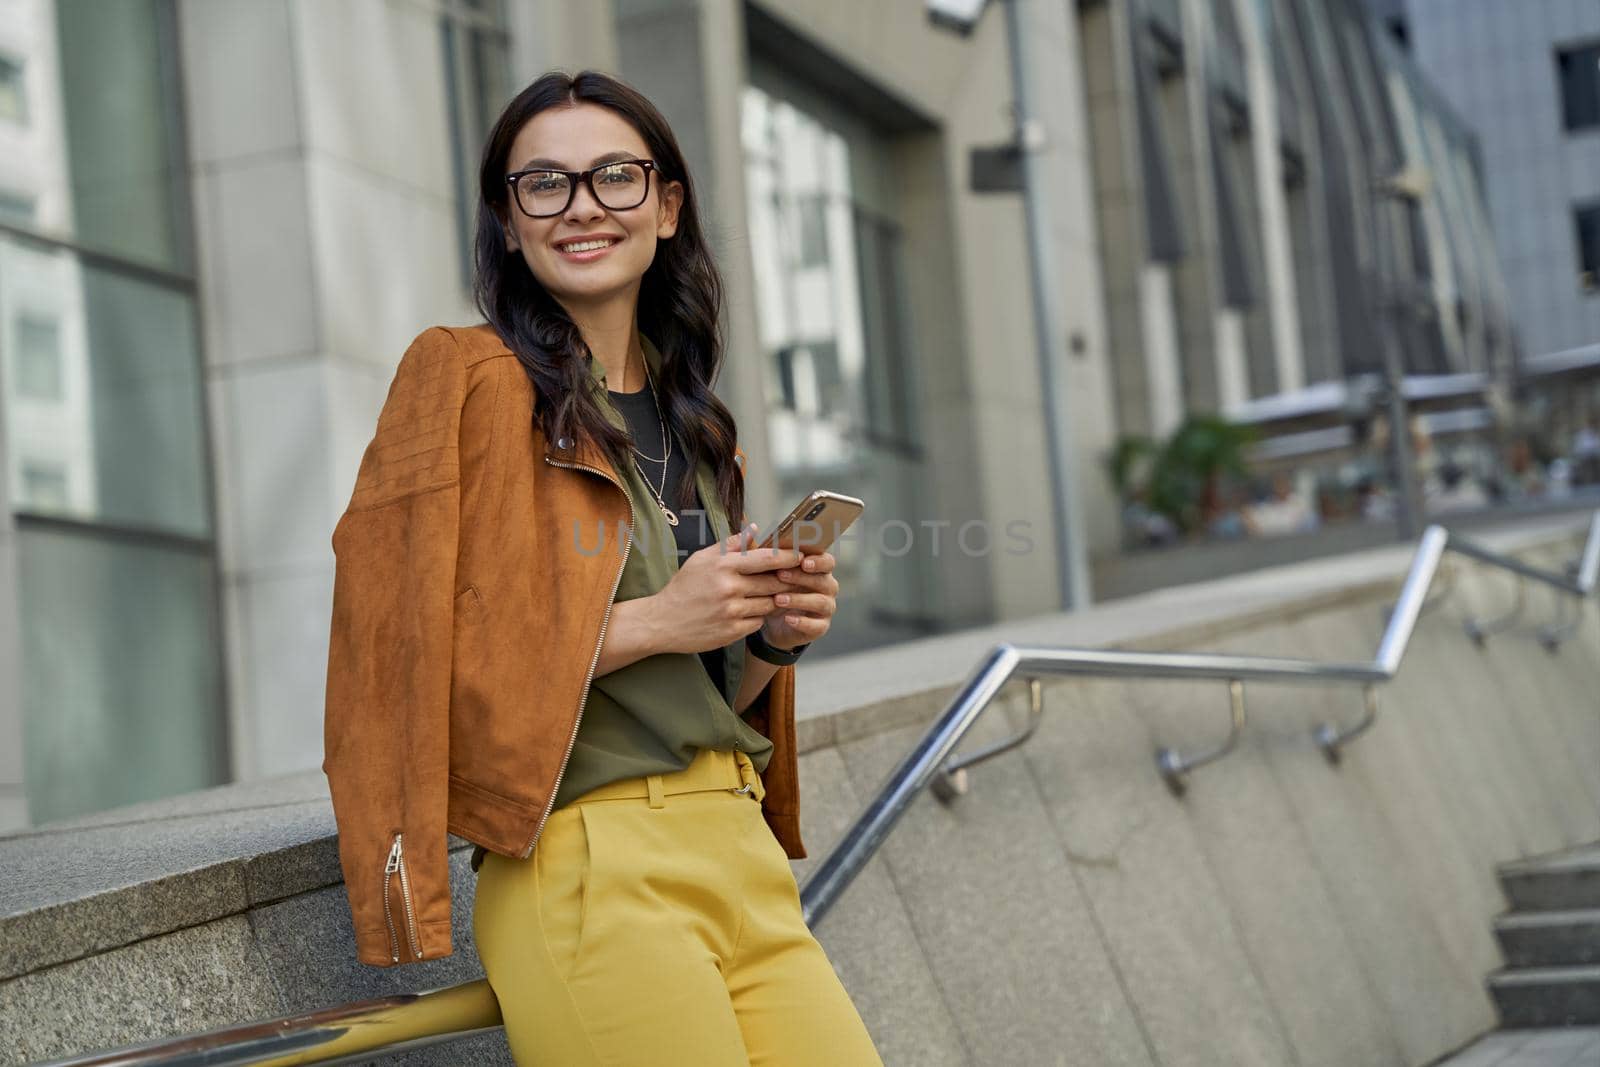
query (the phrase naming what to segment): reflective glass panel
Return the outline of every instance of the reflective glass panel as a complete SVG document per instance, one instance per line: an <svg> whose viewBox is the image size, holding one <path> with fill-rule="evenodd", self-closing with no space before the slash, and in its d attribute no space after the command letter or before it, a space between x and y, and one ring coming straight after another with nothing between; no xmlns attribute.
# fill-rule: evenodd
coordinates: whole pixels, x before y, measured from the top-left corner
<svg viewBox="0 0 1600 1067"><path fill-rule="evenodd" d="M184 292L106 268L88 265L73 253L14 239L0 239L0 370L5 387L6 456L12 476L12 509L19 512L141 527L196 537L208 537L211 531L197 341L191 298Z"/></svg>
<svg viewBox="0 0 1600 1067"><path fill-rule="evenodd" d="M836 555L841 594L827 643L837 649L856 649L928 632L938 626L931 614L932 547L918 511L924 461L918 439L916 387L910 353L899 229L892 217L903 178L874 134L836 114L812 94L804 108L764 87L749 85L742 103L748 225L761 339L766 358L767 427L782 505L786 510L814 489L829 489L864 499L867 510ZM751 516L768 525L781 516ZM939 550L952 551L947 533Z"/></svg>
<svg viewBox="0 0 1600 1067"><path fill-rule="evenodd" d="M65 192L42 200L35 222L39 229L101 251L182 274L192 273L187 172L182 156L176 86L172 79L178 66L171 5L161 0L59 0L53 5L27 5L36 17L55 9L54 49L35 51L31 59L42 67L30 84L49 96L29 111L36 121L28 145L31 164L48 179L47 187ZM40 26L36 43L50 41L49 32Z"/></svg>
<svg viewBox="0 0 1600 1067"><path fill-rule="evenodd" d="M216 605L215 572L209 551L185 551L92 531L23 525L17 536L27 801L33 822L38 823L219 784L226 780L225 724Z"/></svg>

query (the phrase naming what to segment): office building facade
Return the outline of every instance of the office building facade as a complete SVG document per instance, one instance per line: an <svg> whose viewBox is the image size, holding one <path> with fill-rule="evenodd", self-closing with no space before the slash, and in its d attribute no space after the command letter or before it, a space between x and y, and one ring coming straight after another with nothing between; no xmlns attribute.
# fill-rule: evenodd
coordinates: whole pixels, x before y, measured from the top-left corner
<svg viewBox="0 0 1600 1067"><path fill-rule="evenodd" d="M921 3L711 0L122 0L0 0L0 449L7 471L0 578L0 829L219 783L318 767L333 560L329 542L401 351L427 325L474 323L468 260L477 156L488 125L511 96L545 69L603 68L637 85L666 112L689 159L728 287L724 396L751 462L749 514L767 523L818 484L868 500L857 539L840 547L841 612L819 655L1059 610L1052 467L1021 196L976 181L974 154L1014 138L1004 13L991 9L964 35L931 23ZM1103 460L1118 437L1371 366L1373 308L1390 292L1416 370L1495 367L1508 335L1465 134L1346 5L1284 0L1098 0L1070 5L1024 0L1024 31L1049 47L1051 92L1031 103L1059 181L1049 189L1064 389L1084 536L1092 553L1115 552L1121 520ZM1370 185L1423 159L1435 180L1420 197L1380 199Z"/></svg>
<svg viewBox="0 0 1600 1067"><path fill-rule="evenodd" d="M1540 356L1600 343L1600 5L1587 0L1543 0L1537 3L1462 3L1457 0L1368 0L1390 37L1408 53L1433 87L1477 131L1487 202L1511 302L1527 355Z"/></svg>

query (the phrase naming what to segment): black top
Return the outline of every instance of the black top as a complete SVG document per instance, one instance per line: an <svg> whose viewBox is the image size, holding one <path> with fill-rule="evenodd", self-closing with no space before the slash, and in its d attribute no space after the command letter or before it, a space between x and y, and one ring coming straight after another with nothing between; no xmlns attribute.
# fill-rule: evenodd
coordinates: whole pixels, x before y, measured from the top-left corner
<svg viewBox="0 0 1600 1067"><path fill-rule="evenodd" d="M688 472L688 459L680 442L674 437L668 461L664 489L662 479L663 441L661 423L651 388L648 384L645 388L634 392L623 392L607 389L609 399L627 423L636 447L654 460L633 454L639 472L652 488L660 491L667 504L678 516L679 524L671 529L677 546L676 562L679 566L686 556L713 543L715 539L710 522L698 492L691 483L689 506L680 507L681 500L674 498L674 486ZM703 650L698 655L719 692L723 690L725 680L723 648ZM647 506L657 506L652 496Z"/></svg>

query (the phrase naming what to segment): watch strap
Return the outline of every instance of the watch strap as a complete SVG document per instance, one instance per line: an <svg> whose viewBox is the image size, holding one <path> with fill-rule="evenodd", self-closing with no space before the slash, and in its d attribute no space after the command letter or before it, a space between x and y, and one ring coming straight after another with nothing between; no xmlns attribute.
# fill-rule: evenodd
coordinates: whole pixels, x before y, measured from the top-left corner
<svg viewBox="0 0 1600 1067"><path fill-rule="evenodd" d="M746 636L745 643L750 652L758 658L775 665L782 666L794 663L809 645L809 642L790 649L780 649L767 642L760 627Z"/></svg>

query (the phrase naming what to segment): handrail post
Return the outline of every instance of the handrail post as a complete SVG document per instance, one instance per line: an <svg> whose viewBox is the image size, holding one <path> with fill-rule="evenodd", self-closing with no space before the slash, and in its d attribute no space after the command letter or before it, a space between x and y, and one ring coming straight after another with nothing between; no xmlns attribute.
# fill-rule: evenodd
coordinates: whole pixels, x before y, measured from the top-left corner
<svg viewBox="0 0 1600 1067"><path fill-rule="evenodd" d="M1029 678L1029 707L1027 724L1020 732L977 751L948 761L932 780L930 786L934 794L941 802L948 803L968 793L970 786L966 768L989 759L1024 743L1033 735L1042 717L1042 686L1039 678Z"/></svg>
<svg viewBox="0 0 1600 1067"><path fill-rule="evenodd" d="M1313 732L1314 739L1330 764L1338 765L1342 757L1341 747L1373 726L1378 713L1378 701L1375 686L1369 683L1363 689L1365 712L1360 720L1342 732L1331 721L1320 724Z"/></svg>
<svg viewBox="0 0 1600 1067"><path fill-rule="evenodd" d="M1578 601L1569 613L1569 597L1557 593L1557 620L1540 628L1536 637L1543 648L1553 655L1560 651L1560 646L1577 632L1582 623L1582 602Z"/></svg>
<svg viewBox="0 0 1600 1067"><path fill-rule="evenodd" d="M1230 704L1230 731L1224 741L1216 748L1204 754L1186 758L1175 749L1164 747L1158 749L1156 755L1157 767L1170 791L1180 799L1187 790L1186 776L1196 768L1220 759L1233 751L1244 729L1246 716L1242 681L1235 678L1228 681Z"/></svg>
<svg viewBox="0 0 1600 1067"><path fill-rule="evenodd" d="M1524 578L1519 575L1515 577L1515 600L1508 612L1482 623L1471 617L1464 620L1463 625L1466 633L1478 648L1485 648L1489 637L1513 627L1520 618L1524 610L1526 601L1526 584Z"/></svg>

